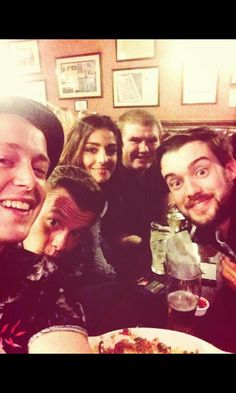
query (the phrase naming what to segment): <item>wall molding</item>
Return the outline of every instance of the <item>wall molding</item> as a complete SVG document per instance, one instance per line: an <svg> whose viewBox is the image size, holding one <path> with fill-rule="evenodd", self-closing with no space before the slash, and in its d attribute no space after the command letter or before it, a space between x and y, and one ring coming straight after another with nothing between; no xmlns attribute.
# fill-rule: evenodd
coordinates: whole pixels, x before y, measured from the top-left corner
<svg viewBox="0 0 236 393"><path fill-rule="evenodd" d="M186 120L170 121L162 120L161 123L163 127L164 132L171 133L179 132L186 129L187 128L192 128L202 126L206 126L213 129L217 131L222 131L227 134L231 134L235 132L236 132L236 120Z"/></svg>

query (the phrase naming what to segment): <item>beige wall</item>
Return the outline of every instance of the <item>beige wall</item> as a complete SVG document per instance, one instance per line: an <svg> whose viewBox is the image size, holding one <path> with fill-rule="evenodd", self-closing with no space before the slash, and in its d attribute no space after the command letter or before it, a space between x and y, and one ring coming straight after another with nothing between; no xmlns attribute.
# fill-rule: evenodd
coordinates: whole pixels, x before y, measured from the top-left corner
<svg viewBox="0 0 236 393"><path fill-rule="evenodd" d="M102 88L103 92L101 98L87 98L89 111L93 111L112 116L115 121L120 114L124 112L127 108L113 108L112 85L112 69L119 69L152 66L158 66L160 78L160 105L157 107L145 107L149 110L157 115L160 120L232 120L236 119L236 108L230 108L228 105L230 81L232 69L230 65L225 64L219 69L218 92L217 104L181 105L182 57L177 45L179 40L156 40L157 46L156 57L152 59L126 61L120 62L116 62L116 45L115 40L108 39L102 40L52 40L50 39L44 40L38 39L41 62L42 74L32 75L32 79L44 79L46 83L47 95L47 99L55 105L64 106L70 108L74 108L74 101L79 98L69 99L58 99L58 93L56 75L55 71L56 67L56 57L82 55L100 52L101 56L102 78Z"/></svg>

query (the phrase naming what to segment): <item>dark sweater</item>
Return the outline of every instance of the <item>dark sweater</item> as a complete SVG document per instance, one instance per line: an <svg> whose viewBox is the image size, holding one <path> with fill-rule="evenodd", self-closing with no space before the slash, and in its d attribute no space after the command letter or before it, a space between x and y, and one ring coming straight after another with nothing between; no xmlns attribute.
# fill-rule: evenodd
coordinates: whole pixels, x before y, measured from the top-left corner
<svg viewBox="0 0 236 393"><path fill-rule="evenodd" d="M116 193L110 194L108 198L108 211L102 220L101 227L102 238L110 244L105 252L107 259L115 268L119 276L123 278L138 277L150 269L151 259L151 255L149 243L150 239L150 226L152 221L156 220L160 220L164 212L164 198L168 190L166 185L162 177L155 166L153 164L145 173L141 174L136 171L128 169L122 165L119 170L119 185L116 189ZM119 244L118 239L128 235L137 235L142 238L143 242L141 246L131 247L127 248Z"/></svg>

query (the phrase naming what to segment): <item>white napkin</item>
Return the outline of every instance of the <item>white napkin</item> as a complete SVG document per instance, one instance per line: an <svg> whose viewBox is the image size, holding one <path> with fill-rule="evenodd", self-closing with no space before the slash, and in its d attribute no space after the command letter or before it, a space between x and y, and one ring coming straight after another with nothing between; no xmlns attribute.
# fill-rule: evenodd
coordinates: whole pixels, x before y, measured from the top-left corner
<svg viewBox="0 0 236 393"><path fill-rule="evenodd" d="M199 270L196 268L200 268L200 256L198 252L198 245L192 242L188 231L184 231L174 234L167 242L167 271L179 278L189 279Z"/></svg>

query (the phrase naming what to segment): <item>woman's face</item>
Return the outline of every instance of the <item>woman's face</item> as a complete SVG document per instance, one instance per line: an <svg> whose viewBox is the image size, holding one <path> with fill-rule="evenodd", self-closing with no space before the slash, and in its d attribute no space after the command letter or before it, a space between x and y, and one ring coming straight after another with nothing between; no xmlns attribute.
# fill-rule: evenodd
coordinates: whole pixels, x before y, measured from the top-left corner
<svg viewBox="0 0 236 393"><path fill-rule="evenodd" d="M82 162L84 167L95 179L97 183L102 184L107 182L110 178L115 169L117 162L117 144L115 136L112 131L110 131L107 129L97 129L92 132L88 138L84 146L82 154Z"/></svg>

